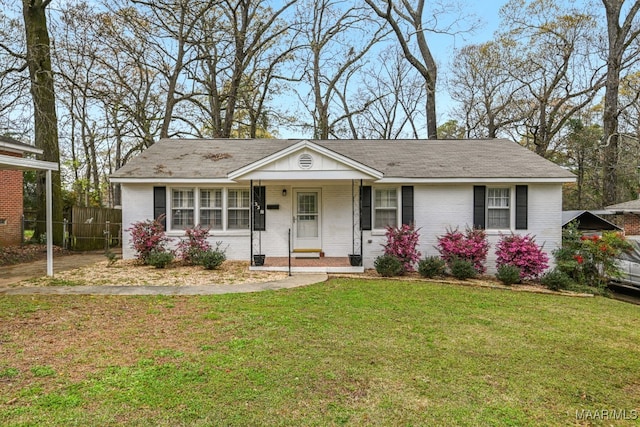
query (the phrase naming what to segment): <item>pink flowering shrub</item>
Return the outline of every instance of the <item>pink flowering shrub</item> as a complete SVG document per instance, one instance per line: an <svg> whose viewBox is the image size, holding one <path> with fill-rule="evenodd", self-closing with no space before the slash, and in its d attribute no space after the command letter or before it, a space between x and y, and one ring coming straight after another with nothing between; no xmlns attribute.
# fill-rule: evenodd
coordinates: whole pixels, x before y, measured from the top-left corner
<svg viewBox="0 0 640 427"><path fill-rule="evenodd" d="M510 265L520 269L520 279L532 278L536 278L546 270L548 266L548 256L530 235L518 235L512 234L510 235L501 235L501 238L497 245L496 250L497 259L495 264L498 268L503 265Z"/></svg>
<svg viewBox="0 0 640 427"><path fill-rule="evenodd" d="M387 242L384 246L384 251L385 255L389 255L395 257L400 260L404 267L405 271L414 271L414 265L420 260L421 254L417 249L419 238L419 234L413 225L408 225L404 224L400 228L396 227L387 226L386 236Z"/></svg>
<svg viewBox="0 0 640 427"><path fill-rule="evenodd" d="M455 260L465 260L471 262L477 272L483 274L486 270L485 264L490 244L487 241L485 231L480 229L467 229L464 234L457 229L455 230L449 230L442 236L438 237L438 243L437 248L440 253L441 257L446 263L449 269Z"/></svg>
<svg viewBox="0 0 640 427"><path fill-rule="evenodd" d="M164 228L161 222L164 216L159 216L157 219L151 220L140 221L133 223L131 227L126 230L131 234L131 241L133 249L136 251L136 257L146 263L151 252L166 252L166 245L169 240L166 236Z"/></svg>
<svg viewBox="0 0 640 427"><path fill-rule="evenodd" d="M209 228L204 229L199 225L194 228L187 228L185 231L185 238L181 238L180 242L177 245L177 251L180 258L185 262L189 264L197 264L199 261L198 257L204 252L208 252L211 246L207 240L209 232Z"/></svg>

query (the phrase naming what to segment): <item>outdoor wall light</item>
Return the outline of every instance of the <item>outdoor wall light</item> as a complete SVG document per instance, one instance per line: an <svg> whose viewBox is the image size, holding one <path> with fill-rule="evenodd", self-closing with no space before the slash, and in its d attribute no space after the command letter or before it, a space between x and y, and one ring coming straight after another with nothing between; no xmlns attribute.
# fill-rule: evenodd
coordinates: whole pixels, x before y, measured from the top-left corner
<svg viewBox="0 0 640 427"><path fill-rule="evenodd" d="M282 192L282 196L285 197L287 196L287 189L283 189Z"/></svg>

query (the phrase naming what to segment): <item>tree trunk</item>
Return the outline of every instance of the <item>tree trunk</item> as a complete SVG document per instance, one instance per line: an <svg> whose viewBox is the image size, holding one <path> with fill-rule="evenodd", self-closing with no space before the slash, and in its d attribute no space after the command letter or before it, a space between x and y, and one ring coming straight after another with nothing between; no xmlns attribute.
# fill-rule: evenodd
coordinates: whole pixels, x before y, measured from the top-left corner
<svg viewBox="0 0 640 427"><path fill-rule="evenodd" d="M59 153L57 121L55 104L54 81L51 65L50 44L45 12L50 0L23 0L23 15L25 27L27 51L27 62L29 70L34 110L34 120L35 146L43 150L44 160L60 164ZM63 237L62 226L63 206L60 171L53 171L52 178L53 222L53 242L58 245L62 244ZM38 203L37 214L38 226L35 233L37 239L45 230L46 213L45 172L39 171L37 177L37 189Z"/></svg>
<svg viewBox="0 0 640 427"><path fill-rule="evenodd" d="M617 202L617 173L616 168L618 157L618 97L622 55L621 46L623 36L620 31L619 23L621 2L613 1L606 7L608 39L607 74L606 78L603 117L603 136L606 142L603 165L603 207Z"/></svg>
<svg viewBox="0 0 640 427"><path fill-rule="evenodd" d="M622 6L625 0L602 0L606 13L608 42L607 69L603 117L603 135L605 143L603 167L603 186L602 205L606 206L619 202L617 165L618 161L618 125L619 105L618 99L619 93L620 75L622 70L623 58L627 47L631 45L632 41L638 37L639 32L634 25L635 18L640 8L640 0L632 1L622 24L620 23Z"/></svg>

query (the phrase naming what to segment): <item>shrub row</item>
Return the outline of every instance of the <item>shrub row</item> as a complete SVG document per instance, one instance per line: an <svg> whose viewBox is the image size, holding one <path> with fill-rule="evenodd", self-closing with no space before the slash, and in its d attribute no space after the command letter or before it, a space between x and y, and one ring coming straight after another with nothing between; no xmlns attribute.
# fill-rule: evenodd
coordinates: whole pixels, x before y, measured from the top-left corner
<svg viewBox="0 0 640 427"><path fill-rule="evenodd" d="M621 253L631 250L631 246L621 233L606 232L601 235L585 236L578 230L578 224L574 222L568 225L563 231L562 248L553 251L557 268L545 273L548 267L548 256L530 235L502 235L496 246L496 278L506 285L516 284L525 279L540 279L540 283L554 290L568 289L575 290L583 290L587 288L590 292L603 293L610 278L619 277L621 273L615 261ZM430 278L444 275L447 269L455 277L461 279L471 278L486 271L485 265L489 246L484 230L468 229L463 233L457 229L448 231L442 236L438 237L437 249L441 256L430 256L420 260L420 254L417 250L419 233L411 226L404 226L399 229L389 227L387 231L387 242L384 246L384 255L375 260L374 265L379 274L386 277L400 275L412 270L417 261L418 271L423 277Z"/></svg>
<svg viewBox="0 0 640 427"><path fill-rule="evenodd" d="M443 275L448 267L452 275L460 279L467 279L486 272L485 264L490 245L487 240L485 231L478 229L467 229L465 233L458 230L448 230L444 235L439 237L437 247L440 257L431 256L420 260L420 253L417 249L419 234L412 226L404 225L400 228L388 227L386 235L387 241L384 247L384 255L375 260L374 265L378 273L385 277L401 275L408 271L413 271L416 261L418 265L418 272L425 277L434 277ZM518 283L521 279L538 277L547 267L548 258L531 236L510 235L501 237L496 249L498 273L497 278L507 284Z"/></svg>
<svg viewBox="0 0 640 427"><path fill-rule="evenodd" d="M199 226L185 230L185 237L178 243L176 252L167 249L169 239L165 234L161 216L154 220L147 220L134 223L127 231L131 232L133 248L136 252L136 257L145 264L160 268L164 268L177 258L188 265L200 265L209 270L217 269L226 259L226 250L220 248L222 242L216 242L216 247L212 248L208 241L209 229L204 229Z"/></svg>

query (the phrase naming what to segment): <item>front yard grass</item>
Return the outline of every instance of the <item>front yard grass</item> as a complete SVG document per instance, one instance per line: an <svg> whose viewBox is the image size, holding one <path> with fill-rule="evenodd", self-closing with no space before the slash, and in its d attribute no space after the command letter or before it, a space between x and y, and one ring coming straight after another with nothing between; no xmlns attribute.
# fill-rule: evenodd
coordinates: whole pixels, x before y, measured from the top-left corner
<svg viewBox="0 0 640 427"><path fill-rule="evenodd" d="M476 426L637 425L640 408L640 307L606 298L579 298L425 283L341 278L304 288L271 292L200 297L46 296L0 296L0 425L134 425L138 426L285 425L395 425ZM603 419L602 410L618 412Z"/></svg>

